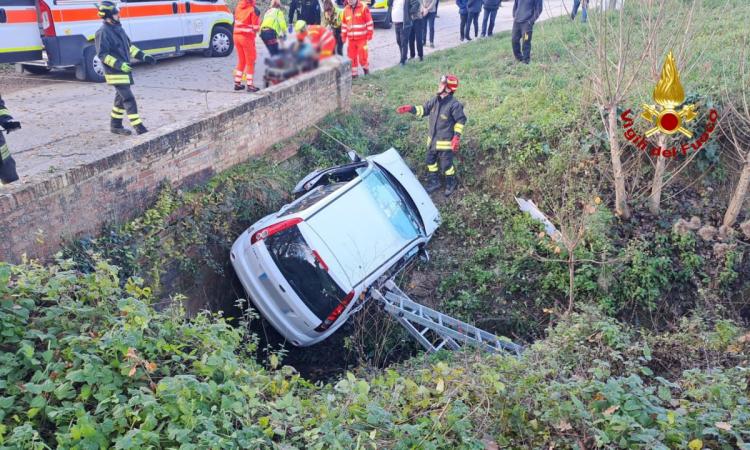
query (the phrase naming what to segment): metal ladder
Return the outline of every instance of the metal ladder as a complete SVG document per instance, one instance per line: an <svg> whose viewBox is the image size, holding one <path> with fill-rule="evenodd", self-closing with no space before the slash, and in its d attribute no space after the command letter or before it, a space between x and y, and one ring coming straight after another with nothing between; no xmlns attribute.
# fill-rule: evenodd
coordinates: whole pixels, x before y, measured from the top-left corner
<svg viewBox="0 0 750 450"><path fill-rule="evenodd" d="M469 324L429 308L413 301L396 285L393 279L388 279L381 289L372 288L371 293L373 299L380 301L386 311L390 314L429 352L435 352L444 347L454 350L459 350L465 343L495 353L511 353L519 356L523 348L504 337L500 337Z"/></svg>

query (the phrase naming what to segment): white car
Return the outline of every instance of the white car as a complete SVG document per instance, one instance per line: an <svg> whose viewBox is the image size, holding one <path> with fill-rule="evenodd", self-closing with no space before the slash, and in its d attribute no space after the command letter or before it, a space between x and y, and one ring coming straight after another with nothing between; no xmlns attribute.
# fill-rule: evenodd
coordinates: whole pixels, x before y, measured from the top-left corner
<svg viewBox="0 0 750 450"><path fill-rule="evenodd" d="M352 163L311 173L296 186L295 193L304 195L275 213L265 217L246 230L233 244L230 256L234 269L250 298L260 313L294 346L308 346L328 338L367 299L369 288L383 282L419 255L440 224L439 212L426 191L395 149L361 160L355 155Z"/></svg>

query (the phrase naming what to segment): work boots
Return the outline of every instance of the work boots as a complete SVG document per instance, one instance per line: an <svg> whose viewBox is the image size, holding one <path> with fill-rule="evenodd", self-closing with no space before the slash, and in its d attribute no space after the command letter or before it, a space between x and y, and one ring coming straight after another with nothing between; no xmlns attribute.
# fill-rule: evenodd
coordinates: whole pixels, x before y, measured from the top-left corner
<svg viewBox="0 0 750 450"><path fill-rule="evenodd" d="M8 156L4 159L0 160L0 186L12 183L19 180L19 178L16 169L16 165L15 161L12 156Z"/></svg>
<svg viewBox="0 0 750 450"><path fill-rule="evenodd" d="M149 131L147 129L143 124L139 124L135 126L134 129L137 135L141 135Z"/></svg>
<svg viewBox="0 0 750 450"><path fill-rule="evenodd" d="M458 185L457 181L456 176L447 176L446 179L446 186L444 195L447 197L451 196L457 189Z"/></svg>
<svg viewBox="0 0 750 450"><path fill-rule="evenodd" d="M425 186L426 192L431 193L440 188L440 184L441 185L438 173L429 173L427 179L427 183Z"/></svg>
<svg viewBox="0 0 750 450"><path fill-rule="evenodd" d="M369 73L369 69L367 68L363 68L363 71L364 75L368 75Z"/></svg>
<svg viewBox="0 0 750 450"><path fill-rule="evenodd" d="M235 82L234 85L234 91L239 91L243 90L243 86L242 86L241 82Z"/></svg>
<svg viewBox="0 0 750 450"><path fill-rule="evenodd" d="M126 136L131 135L131 131L124 128L122 123L122 119L118 119L112 118L111 120L110 131L115 134L122 135Z"/></svg>

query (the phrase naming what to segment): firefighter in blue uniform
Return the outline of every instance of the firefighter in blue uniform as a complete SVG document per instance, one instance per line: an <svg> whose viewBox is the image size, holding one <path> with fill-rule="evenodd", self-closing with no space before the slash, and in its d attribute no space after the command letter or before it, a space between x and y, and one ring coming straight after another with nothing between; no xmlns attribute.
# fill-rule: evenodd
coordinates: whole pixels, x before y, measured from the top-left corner
<svg viewBox="0 0 750 450"><path fill-rule="evenodd" d="M19 179L16 169L15 161L10 154L9 148L5 140L3 132L0 132L0 185L11 183ZM4 102L0 96L0 125L5 133L21 128L20 122L14 120L5 106Z"/></svg>
<svg viewBox="0 0 750 450"><path fill-rule="evenodd" d="M131 132L123 127L123 119L126 113L132 127L138 135L148 131L143 124L138 112L135 98L130 87L133 83L131 57L152 64L156 64L154 56L148 55L132 44L120 22L119 11L113 2L106 0L97 5L98 15L104 20L102 25L95 35L95 42L97 54L104 66L105 78L106 83L112 85L116 91L114 103L111 114L111 122L110 129L112 133L130 136Z"/></svg>
<svg viewBox="0 0 750 450"><path fill-rule="evenodd" d="M458 87L458 78L453 75L445 75L441 78L437 95L420 106L408 105L401 106L396 111L401 114L411 113L419 117L429 116L429 124L428 151L426 160L428 175L426 190L431 193L440 187L439 168L443 173L446 181L445 196L447 197L453 194L457 188L456 169L453 163L454 153L458 153L462 133L467 119L463 110L463 105L453 96Z"/></svg>

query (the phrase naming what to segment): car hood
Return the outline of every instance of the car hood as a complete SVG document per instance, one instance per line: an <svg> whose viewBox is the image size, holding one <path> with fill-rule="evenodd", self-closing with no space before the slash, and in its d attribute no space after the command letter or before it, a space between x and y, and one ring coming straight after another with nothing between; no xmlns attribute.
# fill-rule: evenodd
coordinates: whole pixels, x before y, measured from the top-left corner
<svg viewBox="0 0 750 450"><path fill-rule="evenodd" d="M431 236L440 224L441 220L438 210L427 192L414 174L401 157L397 150L391 147L388 151L366 158L376 163L389 172L393 177L397 179L409 194L416 205L423 220L427 236Z"/></svg>

